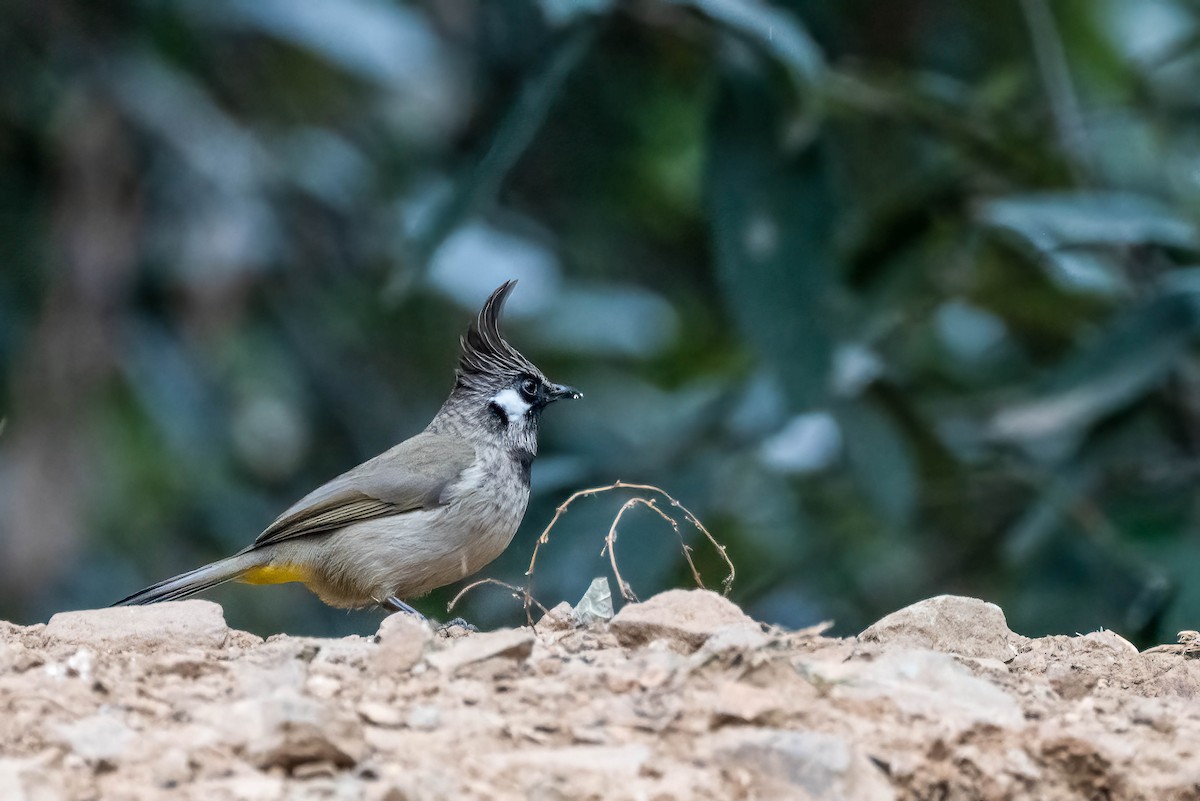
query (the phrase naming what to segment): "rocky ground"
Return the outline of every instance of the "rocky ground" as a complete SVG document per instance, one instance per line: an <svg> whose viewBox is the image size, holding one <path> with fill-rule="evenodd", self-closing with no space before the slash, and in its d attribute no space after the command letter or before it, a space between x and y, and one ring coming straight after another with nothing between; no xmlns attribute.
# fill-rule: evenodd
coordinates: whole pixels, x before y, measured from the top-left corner
<svg viewBox="0 0 1200 801"><path fill-rule="evenodd" d="M22 627L0 622L0 799L373 799L752 799L1200 799L1200 649L1190 641L1141 653L1113 632L1029 639L1010 632L998 607L970 598L940 597L907 607L851 639L765 629L718 595L704 591L671 591L623 609L613 620L582 625L565 604L531 629L436 634L402 614L385 619L376 637L325 640L280 636L264 640L226 627L220 607L203 601L58 614L46 625Z"/></svg>

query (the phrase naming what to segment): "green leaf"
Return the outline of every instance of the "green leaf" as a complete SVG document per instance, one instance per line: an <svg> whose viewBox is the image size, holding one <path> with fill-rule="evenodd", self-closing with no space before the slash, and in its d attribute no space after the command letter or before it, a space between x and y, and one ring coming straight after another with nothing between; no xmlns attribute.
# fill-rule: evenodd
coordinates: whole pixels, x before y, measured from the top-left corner
<svg viewBox="0 0 1200 801"><path fill-rule="evenodd" d="M850 467L862 489L884 519L901 527L912 521L918 496L918 479L915 464L907 442L890 418L867 402L856 399L839 405L834 411L841 429Z"/></svg>
<svg viewBox="0 0 1200 801"><path fill-rule="evenodd" d="M1151 198L1120 192L1063 192L1021 195L991 201L980 207L979 218L985 225L1010 231L1024 239L1040 252L1068 247L1145 244L1157 244L1185 248L1196 248L1200 240L1191 221Z"/></svg>
<svg viewBox="0 0 1200 801"><path fill-rule="evenodd" d="M730 71L713 111L706 178L719 280L736 322L759 353L772 366L795 405L813 407L826 396L832 345L821 321L821 305L830 281L830 245L834 208L824 149L814 145L799 153L785 152L779 141L782 99L758 76Z"/></svg>
<svg viewBox="0 0 1200 801"><path fill-rule="evenodd" d="M415 9L378 0L311 0L298 4L277 0L228 0L202 11L226 24L249 27L304 48L348 72L385 84L418 85L422 81L438 80L437 71L451 69L447 50L423 14Z"/></svg>
<svg viewBox="0 0 1200 801"><path fill-rule="evenodd" d="M983 225L1009 234L1034 252L1049 270L1050 276L1056 283L1069 289L1099 291L1111 294L1125 289L1126 280L1119 263L1096 250L1149 244L1194 250L1200 247L1200 237L1191 221L1151 198L1123 192L1060 192L1022 195L990 201L980 207L977 217Z"/></svg>
<svg viewBox="0 0 1200 801"><path fill-rule="evenodd" d="M551 106L558 97L568 77L589 50L597 32L595 24L582 24L567 33L541 63L531 71L481 154L468 160L469 166L458 177L450 194L411 235L409 258L392 277L385 294L394 298L402 292L410 277L406 270L423 270L432 254L445 238L482 206L494 199L509 172L529 146L545 121Z"/></svg>
<svg viewBox="0 0 1200 801"><path fill-rule="evenodd" d="M562 26L574 24L582 17L602 15L611 12L617 0L538 0L538 4L549 23L556 26Z"/></svg>
<svg viewBox="0 0 1200 801"><path fill-rule="evenodd" d="M1139 398L1160 381L1186 354L1200 323L1196 295L1189 291L1166 292L1130 311L1054 372L1037 398L1015 404L999 412L991 421L991 433L998 438L1035 444L1047 437L1075 437L1099 420Z"/></svg>
<svg viewBox="0 0 1200 801"><path fill-rule="evenodd" d="M782 64L800 87L812 85L822 76L825 66L823 54L806 30L795 18L783 10L755 0L673 0L677 4L694 8L718 23L747 39Z"/></svg>

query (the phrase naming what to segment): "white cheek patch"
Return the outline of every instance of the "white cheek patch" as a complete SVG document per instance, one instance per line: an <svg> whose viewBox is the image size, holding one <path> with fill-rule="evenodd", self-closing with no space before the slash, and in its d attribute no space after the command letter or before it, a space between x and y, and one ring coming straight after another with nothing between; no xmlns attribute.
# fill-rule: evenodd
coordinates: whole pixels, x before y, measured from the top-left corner
<svg viewBox="0 0 1200 801"><path fill-rule="evenodd" d="M515 389L507 388L495 395L491 402L501 409L508 421L518 419L527 413L532 405L521 397Z"/></svg>

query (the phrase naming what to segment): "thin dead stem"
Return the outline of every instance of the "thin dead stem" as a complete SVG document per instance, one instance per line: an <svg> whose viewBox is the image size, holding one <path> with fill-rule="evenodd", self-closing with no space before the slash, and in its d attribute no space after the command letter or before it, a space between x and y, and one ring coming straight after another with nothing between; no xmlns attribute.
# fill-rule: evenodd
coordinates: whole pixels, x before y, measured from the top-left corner
<svg viewBox="0 0 1200 801"><path fill-rule="evenodd" d="M465 594L482 585L489 584L500 586L512 591L514 598L521 598L528 617L528 610L530 606L536 606L544 615L549 611L529 593L529 587L522 588L495 578L485 578L471 583L460 590L448 604L447 611L452 611Z"/></svg>
<svg viewBox="0 0 1200 801"><path fill-rule="evenodd" d="M606 535L601 556L608 555L612 570L622 596L628 601L638 601L631 585L621 576L615 551L619 523L626 512L638 506L646 507L670 524L679 540L681 550L697 586L705 588L704 582L692 557L693 549L685 542L682 529L674 515L659 505L659 499L665 498L671 508L678 511L686 522L701 532L718 553L728 571L722 582L722 594L729 595L735 576L735 568L724 546L715 538L690 510L664 490L652 485L629 483L618 480L612 484L576 491L557 507L552 518L536 541L526 574L525 587L519 587L491 578L479 580L463 588L448 605L449 612L466 593L483 584L495 584L511 590L522 601L528 624L533 625L531 609L534 605L544 613L547 609L532 596L532 587L537 558L541 547L548 544L551 531L573 503L580 499L618 490L629 490L657 494L659 498L631 497L621 506L614 518Z"/></svg>
<svg viewBox="0 0 1200 801"><path fill-rule="evenodd" d="M651 506L648 500L639 497L635 497L626 501L620 508L612 522L605 538L605 544L601 551L601 558L607 553L621 595L627 601L637 602L638 598L627 581L621 576L616 557L615 546L617 535L617 528L621 519L626 512L638 505Z"/></svg>

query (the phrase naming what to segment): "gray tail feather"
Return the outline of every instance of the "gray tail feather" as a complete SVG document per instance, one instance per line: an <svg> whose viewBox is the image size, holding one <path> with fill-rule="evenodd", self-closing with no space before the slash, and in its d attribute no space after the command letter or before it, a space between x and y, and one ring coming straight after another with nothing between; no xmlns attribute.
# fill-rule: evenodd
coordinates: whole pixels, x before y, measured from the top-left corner
<svg viewBox="0 0 1200 801"><path fill-rule="evenodd" d="M159 582L116 602L111 606L134 605L143 605L167 601L179 600L239 577L256 564L257 559L248 559L248 554L242 553L195 569Z"/></svg>

